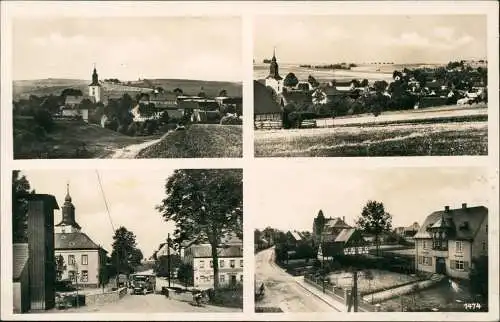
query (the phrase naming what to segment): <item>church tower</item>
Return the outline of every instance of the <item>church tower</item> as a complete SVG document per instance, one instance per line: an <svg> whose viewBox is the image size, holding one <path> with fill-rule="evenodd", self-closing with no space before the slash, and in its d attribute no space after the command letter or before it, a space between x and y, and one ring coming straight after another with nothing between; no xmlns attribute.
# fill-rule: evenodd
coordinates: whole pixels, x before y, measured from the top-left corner
<svg viewBox="0 0 500 322"><path fill-rule="evenodd" d="M274 90L277 94L281 94L283 89L283 79L279 74L279 68L276 57L275 52L275 48L273 51L273 56L270 65L269 70L269 74L266 78L265 83L266 87L269 86L274 89Z"/></svg>
<svg viewBox="0 0 500 322"><path fill-rule="evenodd" d="M72 199L69 193L69 183L67 186L67 192L64 203L61 209L62 211L62 218L61 222L55 225L56 229L56 233L69 233L80 232L81 228L78 224L75 219L75 208L72 202Z"/></svg>
<svg viewBox="0 0 500 322"><path fill-rule="evenodd" d="M94 102L98 102L101 101L101 92L102 88L100 84L98 79L98 75L96 70L95 63L94 66L92 77L92 83L88 85L89 91L89 96L94 98Z"/></svg>

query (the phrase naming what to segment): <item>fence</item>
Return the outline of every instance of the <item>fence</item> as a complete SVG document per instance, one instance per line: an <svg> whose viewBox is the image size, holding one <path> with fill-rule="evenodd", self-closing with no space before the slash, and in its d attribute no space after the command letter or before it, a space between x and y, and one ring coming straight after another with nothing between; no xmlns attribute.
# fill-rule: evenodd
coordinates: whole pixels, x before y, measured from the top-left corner
<svg viewBox="0 0 500 322"><path fill-rule="evenodd" d="M254 123L255 129L281 129L282 127L282 122L280 121L255 121Z"/></svg>
<svg viewBox="0 0 500 322"><path fill-rule="evenodd" d="M109 303L116 302L122 298L127 294L127 288L121 288L119 289L114 291L110 291L105 293L98 293L87 295L85 297L85 304L88 305L97 305Z"/></svg>

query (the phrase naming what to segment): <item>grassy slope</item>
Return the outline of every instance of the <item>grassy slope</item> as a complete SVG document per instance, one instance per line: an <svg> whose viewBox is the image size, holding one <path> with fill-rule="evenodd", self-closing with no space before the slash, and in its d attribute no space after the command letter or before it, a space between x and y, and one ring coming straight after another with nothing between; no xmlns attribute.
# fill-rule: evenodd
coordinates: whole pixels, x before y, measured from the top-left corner
<svg viewBox="0 0 500 322"><path fill-rule="evenodd" d="M16 139L15 146L14 158L19 159L28 159L45 157L50 158L76 158L76 149L84 143L88 152L88 154L80 158L88 158L105 157L112 153L113 150L129 145L143 142L152 139L152 137L131 137L94 125L90 125L83 122L57 121L54 129L44 138L35 135L31 132L35 127L33 119L16 119L14 122L14 131Z"/></svg>
<svg viewBox="0 0 500 322"><path fill-rule="evenodd" d="M160 142L143 150L138 154L137 158L208 158L231 157L242 157L242 126L236 125L197 124L189 126L186 130L171 132Z"/></svg>
<svg viewBox="0 0 500 322"><path fill-rule="evenodd" d="M21 80L13 82L13 93L14 99L18 99L21 94L31 94L39 96L52 94L55 95L60 95L63 89L68 88L73 88L80 89L84 94L88 91L87 87L89 80L65 79L42 79L40 80ZM242 96L242 83L194 80L158 79L150 79L149 81L155 86L160 86L169 91L178 87L182 89L186 95L195 95L199 93L202 86L207 96L216 96L222 88L226 90L230 96Z"/></svg>
<svg viewBox="0 0 500 322"><path fill-rule="evenodd" d="M328 129L297 130L285 136L286 131L271 132L267 133L258 131L255 135L255 154L259 157L322 157L345 156L425 156L432 155L436 156L451 155L487 155L488 140L487 135L487 122L458 122L454 123L442 123L381 126L347 127Z"/></svg>

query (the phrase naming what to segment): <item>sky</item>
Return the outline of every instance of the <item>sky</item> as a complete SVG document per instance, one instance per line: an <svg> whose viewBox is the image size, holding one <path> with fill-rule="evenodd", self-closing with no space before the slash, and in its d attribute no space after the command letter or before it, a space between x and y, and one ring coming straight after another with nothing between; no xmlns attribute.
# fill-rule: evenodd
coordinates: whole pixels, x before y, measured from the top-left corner
<svg viewBox="0 0 500 322"><path fill-rule="evenodd" d="M165 185L168 177L172 174L173 170L152 171L128 169L124 173L124 170L99 170L99 174L115 230L122 226L135 233L138 246L146 257L151 256L161 243L165 241L169 232L173 234L174 223L164 221L160 214L155 208L165 196ZM112 237L114 233L107 213L104 199L99 186L96 170L21 170L22 174L26 175L32 187L37 193L50 194L54 195L60 208L64 203L67 183L69 183L70 194L75 208L75 215L77 223L82 227L82 232L86 233L94 242L104 247L107 251L111 252ZM55 210L55 224L60 222L62 215L60 210Z"/></svg>
<svg viewBox="0 0 500 322"><path fill-rule="evenodd" d="M305 15L272 16L256 16L254 28L254 59L258 62L271 57L275 46L278 60L284 63L345 63L383 62L406 63L441 63L453 60L474 58L485 59L487 51L486 15L420 15L406 16L402 15L352 16L319 16Z"/></svg>
<svg viewBox="0 0 500 322"><path fill-rule="evenodd" d="M268 226L284 230L311 231L314 218L321 209L326 217L345 217L347 224L354 225L368 199L384 203L386 212L391 213L393 227L408 226L416 221L421 225L427 216L435 211L442 210L448 204L452 209L461 207L462 203L466 203L470 206L488 206L489 186L484 168L460 168L456 167L436 168L423 167L419 168L376 168L371 170L347 168L314 168L306 163L302 166L297 166L292 171L287 167L271 166L261 167L253 184L258 186L252 211L256 228L262 229Z"/></svg>
<svg viewBox="0 0 500 322"><path fill-rule="evenodd" d="M121 80L136 80L140 78L155 78L188 79L220 81L242 81L241 19L237 17L215 17L116 17L94 18L16 18L13 25L13 80L56 78L90 79L93 64L96 64L100 78L117 78Z"/></svg>

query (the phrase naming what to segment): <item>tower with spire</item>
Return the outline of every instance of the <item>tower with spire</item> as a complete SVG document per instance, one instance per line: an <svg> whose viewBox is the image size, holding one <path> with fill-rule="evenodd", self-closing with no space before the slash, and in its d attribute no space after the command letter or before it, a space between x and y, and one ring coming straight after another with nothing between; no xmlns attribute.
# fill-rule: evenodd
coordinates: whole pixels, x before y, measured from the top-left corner
<svg viewBox="0 0 500 322"><path fill-rule="evenodd" d="M276 56L276 52L275 47L273 51L273 56L270 64L269 71L269 75L266 77L265 82L266 87L270 87L274 89L274 90L277 94L281 94L283 89L283 79L279 74L279 66L277 62Z"/></svg>
<svg viewBox="0 0 500 322"><path fill-rule="evenodd" d="M92 77L92 83L88 85L89 91L89 96L93 98L96 103L100 101L101 101L101 94L102 88L100 83L99 82L98 76L95 64L94 65Z"/></svg>
<svg viewBox="0 0 500 322"><path fill-rule="evenodd" d="M67 184L67 192L65 198L65 202L61 208L62 214L62 218L61 222L55 225L56 229L56 233L69 233L80 232L81 228L79 224L76 222L75 215L75 207L72 202L72 199L69 192L69 184Z"/></svg>

